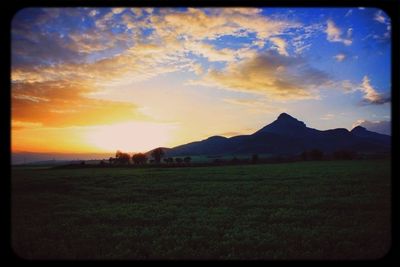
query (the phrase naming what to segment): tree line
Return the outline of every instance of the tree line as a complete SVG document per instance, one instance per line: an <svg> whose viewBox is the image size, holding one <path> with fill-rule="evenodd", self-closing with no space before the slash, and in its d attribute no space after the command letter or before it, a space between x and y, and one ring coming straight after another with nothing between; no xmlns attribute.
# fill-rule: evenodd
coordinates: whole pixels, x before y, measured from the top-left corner
<svg viewBox="0 0 400 267"><path fill-rule="evenodd" d="M137 165L150 163L159 164L163 161L168 164L169 163L191 163L191 157L187 156L182 158L180 157L173 158L173 157L164 158L165 154L162 148L158 148L153 150L150 155L151 157L150 159L146 154L142 153L136 153L132 155L123 152L119 150L117 151L115 157L109 157L109 165L123 165L132 163ZM105 165L104 161L102 164Z"/></svg>
<svg viewBox="0 0 400 267"><path fill-rule="evenodd" d="M270 158L260 159L258 154L253 154L249 159L238 159L235 155L231 160L216 159L211 163L216 165L225 164L234 164L253 163L253 164L279 161L296 161L300 160L304 161L315 160L351 160L356 159L359 157L355 151L347 150L338 150L332 153L327 154L318 149L310 149L312 150L307 150L297 155L287 156L278 156ZM190 164L192 159L190 156L182 157L165 157L165 151L161 148L157 148L152 151L149 156L143 153L135 153L131 155L128 153L123 152L119 150L116 152L115 157L110 157L108 161L109 165L127 165L132 164L136 165L155 164L161 164L161 163L173 165L174 164ZM106 160L102 160L99 165L107 165Z"/></svg>

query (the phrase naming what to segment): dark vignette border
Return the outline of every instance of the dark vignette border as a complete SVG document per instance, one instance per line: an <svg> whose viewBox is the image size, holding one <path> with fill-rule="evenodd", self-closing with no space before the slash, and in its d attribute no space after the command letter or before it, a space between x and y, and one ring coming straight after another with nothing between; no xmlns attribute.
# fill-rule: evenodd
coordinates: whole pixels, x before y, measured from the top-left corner
<svg viewBox="0 0 400 267"><path fill-rule="evenodd" d="M116 7L120 6L143 7L184 7L188 6L195 7L260 7L264 6L275 7L357 7L357 6L378 8L384 11L391 19L392 26L391 53L392 57L391 74L391 97L392 155L391 159L392 235L392 242L390 250L383 258L372 261L348 261L352 264L376 264L400 262L399 239L399 227L398 205L399 201L398 192L399 186L397 164L399 159L398 142L400 138L399 133L400 115L399 100L399 79L400 75L399 66L400 1L396 0L338 0L334 1L322 0L307 0L303 1L297 0L233 0L229 1L215 0L195 0L189 1L173 0L66 0L14 0L2 2L0 13L3 52L1 56L2 69L1 76L2 80L1 97L2 102L0 106L2 118L1 144L0 161L3 165L1 183L1 203L7 216L2 215L3 222L0 234L0 239L2 244L1 255L2 260L18 263L36 263L31 261L24 261L14 254L11 247L11 24L14 14L26 7ZM321 264L317 261L277 261L271 263L285 264L289 263ZM324 263L332 264L346 262L340 261L325 261ZM110 261L97 261L93 263L111 263ZM68 261L51 261L59 263L71 263ZM125 262L113 261L112 264ZM40 264L47 262L35 261Z"/></svg>

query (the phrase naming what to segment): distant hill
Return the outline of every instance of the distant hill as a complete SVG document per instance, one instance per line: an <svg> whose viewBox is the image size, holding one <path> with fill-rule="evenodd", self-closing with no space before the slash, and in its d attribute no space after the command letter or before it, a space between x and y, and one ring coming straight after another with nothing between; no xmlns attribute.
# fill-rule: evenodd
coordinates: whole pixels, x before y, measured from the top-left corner
<svg viewBox="0 0 400 267"><path fill-rule="evenodd" d="M305 123L285 113L281 113L276 120L250 135L241 135L228 138L220 136L213 136L201 141L197 141L167 149L165 151L167 156L202 155L244 154L260 153L278 155L296 155L301 153L306 150L314 149L318 149L326 153L331 153L338 150L350 150L358 152L371 153L382 153L390 151L391 143L391 136L380 134L369 131L362 127L355 127L352 131L342 128L327 130L323 131L307 127Z"/></svg>
<svg viewBox="0 0 400 267"><path fill-rule="evenodd" d="M88 160L103 159L107 159L111 156L116 155L112 153L83 153L77 154L79 153L47 153L25 152L13 152L11 155L11 164L14 165L22 164L33 165L57 165L74 162L79 162L83 160L88 161Z"/></svg>

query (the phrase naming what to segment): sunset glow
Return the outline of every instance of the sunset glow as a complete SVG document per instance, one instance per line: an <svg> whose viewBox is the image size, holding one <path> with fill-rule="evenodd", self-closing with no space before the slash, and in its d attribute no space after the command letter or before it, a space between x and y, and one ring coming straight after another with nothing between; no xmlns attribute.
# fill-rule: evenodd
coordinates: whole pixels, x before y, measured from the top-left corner
<svg viewBox="0 0 400 267"><path fill-rule="evenodd" d="M88 144L92 144L100 149L107 151L115 151L122 148L126 151L147 151L159 146L162 146L171 143L173 137L171 132L176 128L172 125L166 125L144 122L133 122L131 123L125 123L103 126L94 127L88 132L86 136Z"/></svg>
<svg viewBox="0 0 400 267"><path fill-rule="evenodd" d="M377 8L348 8L102 8L26 8L16 14L12 22L12 64L11 68L12 96L12 151L81 153L122 151L144 152L159 146L171 147L217 135L230 136L252 133L274 120L279 113L286 112L305 120L308 126L319 129L348 128L361 125L382 133L390 134L390 92L391 22L389 17Z"/></svg>

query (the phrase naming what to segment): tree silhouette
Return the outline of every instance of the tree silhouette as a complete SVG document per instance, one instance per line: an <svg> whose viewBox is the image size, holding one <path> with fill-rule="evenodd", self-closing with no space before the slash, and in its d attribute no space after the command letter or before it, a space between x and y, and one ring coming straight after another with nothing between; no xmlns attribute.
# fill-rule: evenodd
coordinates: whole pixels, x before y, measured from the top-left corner
<svg viewBox="0 0 400 267"><path fill-rule="evenodd" d="M147 156L145 154L141 153L137 153L137 154L132 155L132 161L136 164L145 164L147 161Z"/></svg>
<svg viewBox="0 0 400 267"><path fill-rule="evenodd" d="M182 163L183 162L182 158L177 157L176 159L175 157L175 162L178 163Z"/></svg>
<svg viewBox="0 0 400 267"><path fill-rule="evenodd" d="M152 151L151 155L154 159L156 163L160 163L161 159L165 154L162 148L157 148Z"/></svg>
<svg viewBox="0 0 400 267"><path fill-rule="evenodd" d="M116 158L115 161L120 164L129 164L130 156L129 154L121 152L122 151L117 150L116 154Z"/></svg>

